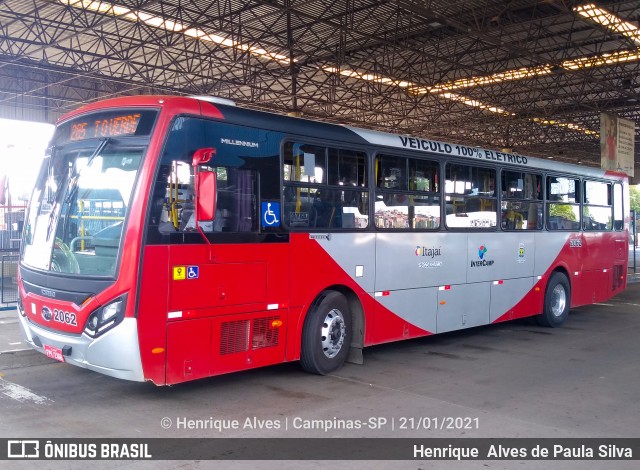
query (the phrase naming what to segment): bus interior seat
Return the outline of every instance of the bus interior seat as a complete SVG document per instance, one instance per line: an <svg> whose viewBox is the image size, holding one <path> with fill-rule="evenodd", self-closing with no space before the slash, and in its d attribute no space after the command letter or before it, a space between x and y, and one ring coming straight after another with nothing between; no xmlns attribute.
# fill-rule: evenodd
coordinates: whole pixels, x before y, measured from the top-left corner
<svg viewBox="0 0 640 470"><path fill-rule="evenodd" d="M186 229L190 219L193 214L195 209L193 203L185 203L181 211L180 215L180 219L179 230L183 231Z"/></svg>

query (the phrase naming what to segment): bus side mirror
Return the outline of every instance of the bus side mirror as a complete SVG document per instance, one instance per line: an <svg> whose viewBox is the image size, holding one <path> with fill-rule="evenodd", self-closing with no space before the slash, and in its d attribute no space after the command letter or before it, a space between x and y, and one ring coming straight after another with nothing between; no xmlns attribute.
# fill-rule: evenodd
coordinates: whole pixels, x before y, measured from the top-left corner
<svg viewBox="0 0 640 470"><path fill-rule="evenodd" d="M203 171L196 174L196 198L197 210L196 212L198 221L210 221L215 218L216 198L217 194L216 187L216 173L211 171Z"/></svg>
<svg viewBox="0 0 640 470"><path fill-rule="evenodd" d="M216 148L202 148L195 151L192 160L192 166L197 167L202 164L208 163L216 152Z"/></svg>
<svg viewBox="0 0 640 470"><path fill-rule="evenodd" d="M192 160L192 165L195 170L196 215L197 222L204 221L210 221L215 218L216 198L217 194L216 181L216 173L211 171L200 171L199 165L208 163L216 152L216 148L202 148L195 151Z"/></svg>

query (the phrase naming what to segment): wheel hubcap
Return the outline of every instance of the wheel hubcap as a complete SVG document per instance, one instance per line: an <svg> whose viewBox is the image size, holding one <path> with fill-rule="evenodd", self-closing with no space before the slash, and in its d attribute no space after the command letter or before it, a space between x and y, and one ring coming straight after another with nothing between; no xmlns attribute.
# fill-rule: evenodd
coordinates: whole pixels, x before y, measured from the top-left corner
<svg viewBox="0 0 640 470"><path fill-rule="evenodd" d="M559 317L564 313L566 305L567 298L565 289L560 283L554 287L552 294L552 307L551 309L554 316Z"/></svg>
<svg viewBox="0 0 640 470"><path fill-rule="evenodd" d="M343 315L338 309L333 309L328 312L324 320L321 330L321 339L323 352L327 358L333 358L340 352L346 337L346 327Z"/></svg>

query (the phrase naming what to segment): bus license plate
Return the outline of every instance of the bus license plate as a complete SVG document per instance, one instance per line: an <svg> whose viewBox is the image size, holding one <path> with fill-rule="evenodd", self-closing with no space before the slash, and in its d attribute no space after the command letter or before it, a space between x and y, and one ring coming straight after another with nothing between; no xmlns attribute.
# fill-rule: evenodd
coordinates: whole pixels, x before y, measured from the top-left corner
<svg viewBox="0 0 640 470"><path fill-rule="evenodd" d="M46 356L50 358L61 362L65 362L65 360L61 349L48 345L44 345L44 352Z"/></svg>

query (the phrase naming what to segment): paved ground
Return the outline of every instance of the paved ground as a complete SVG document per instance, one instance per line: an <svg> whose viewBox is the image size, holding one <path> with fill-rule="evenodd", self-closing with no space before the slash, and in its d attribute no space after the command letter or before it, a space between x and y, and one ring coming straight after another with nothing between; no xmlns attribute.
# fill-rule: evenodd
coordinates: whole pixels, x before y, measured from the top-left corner
<svg viewBox="0 0 640 470"><path fill-rule="evenodd" d="M19 350L25 348L20 334L16 309L5 311L0 311L0 353L7 351Z"/></svg>
<svg viewBox="0 0 640 470"><path fill-rule="evenodd" d="M302 373L296 364L288 364L166 387L120 381L65 364L56 363L30 351L0 354L0 437L406 437L640 437L640 340L640 283L635 283L619 296L603 304L574 309L564 328L546 329L524 320L365 349L365 365L349 365L327 378ZM456 468L528 469L565 468L637 468L637 462L570 462L494 461L454 463ZM260 462L260 468L324 468L335 465L344 468L450 468L451 462L298 462L265 462ZM294 420L349 418L367 420L373 416L395 421L395 428L331 431L294 429ZM287 429L257 430L210 430L177 428L181 420L238 419L255 418L289 423ZM468 417L479 424L471 429L431 430L399 429L402 420L408 426L420 418ZM101 466L112 468L210 468L212 462L103 462ZM0 312L0 350L18 349L10 331L16 328L14 312ZM257 462L224 462L224 467L255 468ZM65 462L55 468L86 468L86 462ZM15 468L30 468L26 463Z"/></svg>

